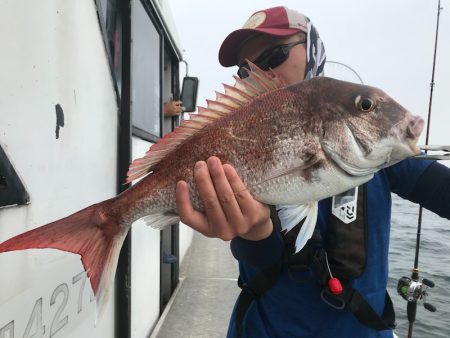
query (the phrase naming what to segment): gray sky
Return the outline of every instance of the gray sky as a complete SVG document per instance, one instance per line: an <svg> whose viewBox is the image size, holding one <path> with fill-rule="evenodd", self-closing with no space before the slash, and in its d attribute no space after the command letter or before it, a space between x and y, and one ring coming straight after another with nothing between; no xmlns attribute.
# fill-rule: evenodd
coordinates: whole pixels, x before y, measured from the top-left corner
<svg viewBox="0 0 450 338"><path fill-rule="evenodd" d="M232 74L236 71L236 67L224 68L219 64L217 56L219 48L224 38L232 31L241 27L250 15L257 10L282 5L298 10L308 16L316 27L325 45L328 59L344 63L356 70L366 84L381 88L413 113L427 118L436 24L437 0L380 0L376 1L360 0L307 0L299 1L239 0L216 1L210 0L169 0L185 59L189 62L189 75L200 77L200 87L197 105L206 106L205 100L215 98L214 90L222 91L221 83L233 84ZM432 115L430 144L450 144L450 108L446 101L450 99L450 0L441 0L441 6L445 8L441 13ZM327 75L357 82L357 78L344 68L328 64L325 69ZM422 145L425 141L424 134L420 141ZM181 73L184 74L184 66L181 64Z"/></svg>

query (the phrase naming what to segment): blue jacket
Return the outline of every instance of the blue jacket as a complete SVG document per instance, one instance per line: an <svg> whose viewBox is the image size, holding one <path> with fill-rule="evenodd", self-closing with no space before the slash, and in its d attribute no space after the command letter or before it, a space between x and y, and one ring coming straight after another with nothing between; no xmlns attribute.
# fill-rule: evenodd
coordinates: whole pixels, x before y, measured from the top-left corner
<svg viewBox="0 0 450 338"><path fill-rule="evenodd" d="M450 169L432 161L405 160L391 167L379 171L368 184L368 255L366 267L362 276L352 281L352 286L357 289L380 315L382 314L388 278L388 258L391 212L391 191L414 202L419 202L425 207L446 218L450 218L450 211L448 207L450 200ZM297 282L288 276L287 270L283 269L281 276L273 287L267 291L258 301L254 301L248 310L244 319L244 337L311 337L318 338L341 337L376 338L393 337L392 330L378 331L363 326L349 310L336 310L322 301L320 297L321 288L316 277L306 282ZM243 282L248 282L263 268L273 264L283 256L284 243L280 234L275 230L271 236L264 240L256 242L249 241L236 237L231 244L232 253L239 262L240 275ZM331 210L331 199L326 199L319 202L319 212L318 221L323 239L326 240L327 228L326 220ZM229 324L228 337L236 337L235 314L234 310Z"/></svg>

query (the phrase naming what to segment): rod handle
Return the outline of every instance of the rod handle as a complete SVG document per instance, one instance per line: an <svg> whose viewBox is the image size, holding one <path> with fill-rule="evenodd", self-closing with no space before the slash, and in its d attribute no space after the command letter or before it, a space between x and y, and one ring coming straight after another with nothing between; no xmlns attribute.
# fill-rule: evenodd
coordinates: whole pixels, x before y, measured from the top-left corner
<svg viewBox="0 0 450 338"><path fill-rule="evenodd" d="M417 308L417 302L408 302L407 305L407 317L409 322L412 323L415 321Z"/></svg>

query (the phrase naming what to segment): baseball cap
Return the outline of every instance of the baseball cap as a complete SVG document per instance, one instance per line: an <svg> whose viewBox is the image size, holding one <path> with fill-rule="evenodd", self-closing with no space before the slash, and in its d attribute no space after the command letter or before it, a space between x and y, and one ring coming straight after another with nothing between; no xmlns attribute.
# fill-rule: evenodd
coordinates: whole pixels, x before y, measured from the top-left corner
<svg viewBox="0 0 450 338"><path fill-rule="evenodd" d="M285 37L293 35L301 31L307 33L307 18L302 14L283 6L278 6L271 8L258 11L252 14L241 29L235 30L226 37L221 46L219 52L219 61L222 66L227 67L233 66L238 63L237 54L245 41L256 34L265 34L271 36Z"/></svg>

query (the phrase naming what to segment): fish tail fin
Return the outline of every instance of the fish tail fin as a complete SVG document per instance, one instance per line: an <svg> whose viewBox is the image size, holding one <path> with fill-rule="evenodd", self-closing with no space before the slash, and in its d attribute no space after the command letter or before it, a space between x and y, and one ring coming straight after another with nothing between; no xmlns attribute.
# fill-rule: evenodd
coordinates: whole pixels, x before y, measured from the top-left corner
<svg viewBox="0 0 450 338"><path fill-rule="evenodd" d="M103 207L108 201L93 205L64 218L16 236L0 244L0 253L19 250L41 248L52 248L70 252L81 255L81 260L89 278L95 296L98 310L102 310L106 303L107 295L113 282L121 247L128 231L129 227L121 224L105 212Z"/></svg>

